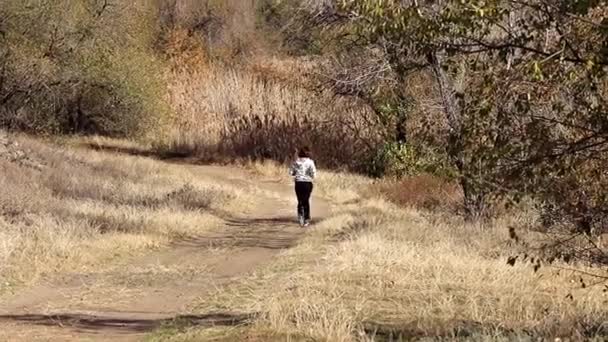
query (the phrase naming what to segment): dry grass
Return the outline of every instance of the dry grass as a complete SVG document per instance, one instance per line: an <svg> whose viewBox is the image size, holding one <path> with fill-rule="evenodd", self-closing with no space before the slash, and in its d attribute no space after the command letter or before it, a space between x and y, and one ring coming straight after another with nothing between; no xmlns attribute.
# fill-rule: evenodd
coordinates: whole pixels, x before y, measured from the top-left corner
<svg viewBox="0 0 608 342"><path fill-rule="evenodd" d="M462 203L462 193L458 184L453 181L448 181L432 175L426 174L407 177L397 180L389 179L378 182L370 189L371 194L379 195L398 205L402 206L434 211L443 211L454 212L460 208Z"/></svg>
<svg viewBox="0 0 608 342"><path fill-rule="evenodd" d="M227 212L246 209L251 202L249 195L229 186L219 185L200 177L185 168L140 157L91 151L90 149L64 148L21 137L17 141L28 156L43 165L39 170L20 163L0 158L0 278L4 279L0 287L0 293L16 285L29 283L44 275L70 270L77 271L87 267L103 265L110 259L119 258L151 248L159 248L181 237L197 235L206 230L219 226L222 221L213 214L218 211ZM119 145L126 149L136 147L124 141Z"/></svg>
<svg viewBox="0 0 608 342"><path fill-rule="evenodd" d="M208 330L186 329L169 333L164 340L185 341L209 340L300 341L389 341L389 335L406 339L428 336L442 336L455 339L491 340L519 340L533 336L546 338L563 337L580 339L606 335L605 322L608 316L605 306L607 300L600 286L581 288L578 273L557 269L561 266L545 267L534 273L531 264L506 265L507 258L518 251L510 239L507 227L517 221L533 220L528 212L502 219L489 226L470 225L457 220L434 219L414 208L404 209L380 199L366 199L358 195L361 179L329 174L317 184L317 190L327 186L329 193L340 194L341 189L350 189L358 198L354 201L343 201L333 216L317 225L298 246L283 253L274 264L248 278L218 289L216 294L205 298L196 309L202 313L219 312L259 313L258 317L250 326ZM278 170L273 164L256 165L260 173L271 175ZM535 232L523 232L532 237Z"/></svg>
<svg viewBox="0 0 608 342"><path fill-rule="evenodd" d="M285 77L281 75L302 73L302 69L310 69L314 63L310 61L300 61L259 58L260 62L253 61L247 65L236 68L230 68L203 61L195 62L196 66L174 71L170 78L169 101L177 114L174 123L165 140L156 143L158 150L164 153L201 156L211 160L217 157L267 159L282 161L291 157L295 149L302 144L311 144L320 163L330 168L362 169L364 162L370 159L381 140L378 123L365 107L346 99L333 97L327 93L319 93L308 89L299 83L285 81ZM273 69L274 73L266 72Z"/></svg>
<svg viewBox="0 0 608 342"><path fill-rule="evenodd" d="M160 154L196 156L211 161L251 158L256 160L269 159L282 162L292 156L296 148L303 144L311 144L319 162L326 167L362 171L382 142L382 129L377 117L364 105L352 99L336 96L327 91L322 91L317 78L322 61L309 57L280 57L273 38L278 32L265 32L258 9L262 1L221 0L185 1L166 8L165 15L172 14L176 24L165 34L162 46L169 60L167 100L175 116L163 139L154 138L154 146Z"/></svg>

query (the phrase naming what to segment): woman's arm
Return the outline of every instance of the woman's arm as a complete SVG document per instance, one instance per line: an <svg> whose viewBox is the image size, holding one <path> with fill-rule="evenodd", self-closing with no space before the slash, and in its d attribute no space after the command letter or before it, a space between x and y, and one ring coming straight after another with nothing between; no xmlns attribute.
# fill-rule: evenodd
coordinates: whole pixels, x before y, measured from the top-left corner
<svg viewBox="0 0 608 342"><path fill-rule="evenodd" d="M307 171L308 174L313 180L316 176L317 172L315 162L311 160L310 166L309 167Z"/></svg>
<svg viewBox="0 0 608 342"><path fill-rule="evenodd" d="M289 168L289 172L290 176L295 176L296 174L295 161L296 163L297 157L297 150L294 151L294 155L292 161L292 162Z"/></svg>
<svg viewBox="0 0 608 342"><path fill-rule="evenodd" d="M296 161L294 161L293 163L292 161L291 167L290 165L289 172L290 176L296 176L297 172Z"/></svg>
<svg viewBox="0 0 608 342"><path fill-rule="evenodd" d="M291 176L295 176L295 169L293 163L291 166L290 164L289 171L289 175Z"/></svg>

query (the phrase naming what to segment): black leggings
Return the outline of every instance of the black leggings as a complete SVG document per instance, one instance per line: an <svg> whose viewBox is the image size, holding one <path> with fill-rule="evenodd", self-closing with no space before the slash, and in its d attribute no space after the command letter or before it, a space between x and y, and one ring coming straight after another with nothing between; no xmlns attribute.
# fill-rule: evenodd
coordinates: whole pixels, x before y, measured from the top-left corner
<svg viewBox="0 0 608 342"><path fill-rule="evenodd" d="M295 182L295 190L297 197L298 201L298 205L297 209L298 211L298 215L303 216L305 220L310 220L310 197L313 190L313 182Z"/></svg>

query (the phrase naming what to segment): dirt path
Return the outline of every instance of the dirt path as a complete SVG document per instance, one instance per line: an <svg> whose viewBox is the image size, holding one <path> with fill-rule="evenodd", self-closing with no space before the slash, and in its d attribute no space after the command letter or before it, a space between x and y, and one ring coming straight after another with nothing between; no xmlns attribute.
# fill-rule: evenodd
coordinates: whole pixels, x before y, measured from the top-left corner
<svg viewBox="0 0 608 342"><path fill-rule="evenodd" d="M245 171L234 168L210 166L184 166L200 177L205 177L221 183L229 183L246 189L256 187L264 191L253 211L234 217L226 218L223 229L213 234L206 234L196 238L177 242L170 248L141 257L131 259L102 273L70 274L36 286L17 294L0 304L0 341L28 341L105 340L138 341L147 333L166 323L179 319L193 321L200 325L236 324L248 318L228 313L198 316L188 315L192 303L218 285L231 281L269 263L282 250L293 246L306 231L295 224L293 197L290 186L276 182L255 180ZM321 218L328 214L328 204L316 197L312 204L315 215Z"/></svg>

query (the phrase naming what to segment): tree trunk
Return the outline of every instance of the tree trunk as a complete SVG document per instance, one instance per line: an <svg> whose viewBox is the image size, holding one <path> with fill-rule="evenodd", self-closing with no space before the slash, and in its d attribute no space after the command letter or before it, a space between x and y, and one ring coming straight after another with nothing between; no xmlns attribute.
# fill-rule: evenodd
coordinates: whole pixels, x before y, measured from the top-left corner
<svg viewBox="0 0 608 342"><path fill-rule="evenodd" d="M442 57L440 52L436 51L428 54L427 58L430 64L439 89L444 114L445 114L449 127L448 145L446 149L447 153L453 164L457 168L459 175L459 183L463 191L464 201L465 216L467 220L476 220L483 216L486 211L486 195L476 187L473 180L468 175L466 161L464 155L464 151L462 131L463 119L461 106L456 96L456 92L451 81L442 66Z"/></svg>
<svg viewBox="0 0 608 342"><path fill-rule="evenodd" d="M471 178L466 176L460 176L460 184L463 191L465 217L467 221L476 221L487 218L488 211L487 208L487 197L485 193L477 188Z"/></svg>

